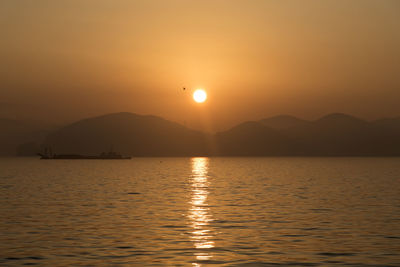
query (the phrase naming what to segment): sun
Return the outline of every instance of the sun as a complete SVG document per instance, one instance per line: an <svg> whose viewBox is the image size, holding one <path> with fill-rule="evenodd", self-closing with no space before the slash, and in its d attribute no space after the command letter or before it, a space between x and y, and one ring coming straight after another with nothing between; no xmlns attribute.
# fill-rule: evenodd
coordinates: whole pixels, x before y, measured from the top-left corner
<svg viewBox="0 0 400 267"><path fill-rule="evenodd" d="M207 98L207 94L205 90L201 89L197 89L193 94L193 98L195 102L200 103L201 103L205 102Z"/></svg>

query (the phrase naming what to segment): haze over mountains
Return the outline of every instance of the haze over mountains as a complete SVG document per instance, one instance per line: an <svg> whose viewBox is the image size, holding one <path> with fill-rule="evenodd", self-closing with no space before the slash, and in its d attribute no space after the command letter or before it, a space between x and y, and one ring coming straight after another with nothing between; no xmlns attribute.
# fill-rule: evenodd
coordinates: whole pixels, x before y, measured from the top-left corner
<svg viewBox="0 0 400 267"><path fill-rule="evenodd" d="M338 113L328 115L314 121L309 121L286 115L277 116L257 121L244 122L228 130L214 134L208 134L193 130L176 123L154 116L146 116L129 113L115 113L81 120L56 130L31 128L8 120L0 120L1 134L0 139L1 155L15 155L17 147L20 155L34 154L34 150L41 146L53 147L54 152L60 154L64 153L97 154L112 149L125 155L138 156L313 156L400 156L400 118L388 118L370 122L349 115Z"/></svg>
<svg viewBox="0 0 400 267"><path fill-rule="evenodd" d="M48 134L55 130L57 128L55 126L33 121L23 121L1 118L0 119L0 156L21 155L31 155L39 149L39 144L43 142Z"/></svg>

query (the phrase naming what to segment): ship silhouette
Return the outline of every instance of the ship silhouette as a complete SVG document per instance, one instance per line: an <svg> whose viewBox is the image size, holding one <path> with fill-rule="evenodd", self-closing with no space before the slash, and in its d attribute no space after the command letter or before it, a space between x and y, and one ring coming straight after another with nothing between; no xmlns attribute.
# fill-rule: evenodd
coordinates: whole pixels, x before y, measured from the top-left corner
<svg viewBox="0 0 400 267"><path fill-rule="evenodd" d="M54 154L51 148L45 148L43 153L38 153L36 154L40 156L40 159L47 159L45 160L52 159L104 159L102 160L109 159L131 159L131 157L125 156L123 156L111 150L108 152L104 152L98 155L90 155L70 154Z"/></svg>

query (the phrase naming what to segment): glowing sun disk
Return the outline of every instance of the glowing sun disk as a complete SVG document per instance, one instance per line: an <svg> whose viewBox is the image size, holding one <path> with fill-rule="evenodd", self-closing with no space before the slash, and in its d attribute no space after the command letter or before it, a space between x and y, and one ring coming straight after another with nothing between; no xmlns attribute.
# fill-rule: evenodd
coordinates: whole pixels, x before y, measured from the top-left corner
<svg viewBox="0 0 400 267"><path fill-rule="evenodd" d="M198 103L202 103L206 101L207 97L207 93L202 89L197 89L193 94L193 99Z"/></svg>

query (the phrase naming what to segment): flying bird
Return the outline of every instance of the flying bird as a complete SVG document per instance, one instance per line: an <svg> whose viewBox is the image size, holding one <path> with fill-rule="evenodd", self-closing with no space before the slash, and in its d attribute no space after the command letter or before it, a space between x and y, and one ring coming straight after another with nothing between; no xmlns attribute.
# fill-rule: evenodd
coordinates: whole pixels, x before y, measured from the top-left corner
<svg viewBox="0 0 400 267"><path fill-rule="evenodd" d="M183 90L186 90L185 86L184 88L183 86Z"/></svg>

